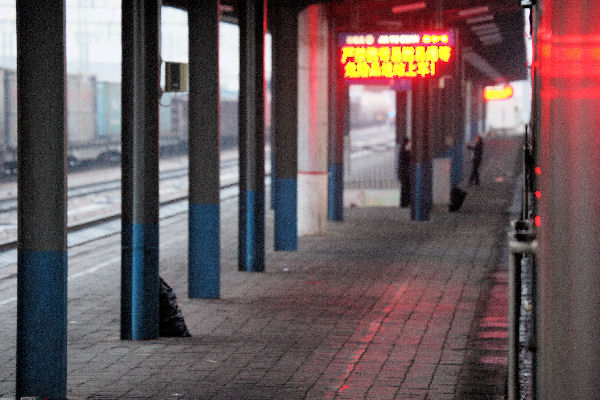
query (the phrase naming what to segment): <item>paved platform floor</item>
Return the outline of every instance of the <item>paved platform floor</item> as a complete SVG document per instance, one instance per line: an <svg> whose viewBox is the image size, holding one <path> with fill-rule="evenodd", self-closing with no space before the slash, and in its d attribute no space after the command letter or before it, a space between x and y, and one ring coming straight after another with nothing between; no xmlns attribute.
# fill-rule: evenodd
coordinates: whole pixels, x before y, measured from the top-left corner
<svg viewBox="0 0 600 400"><path fill-rule="evenodd" d="M175 289L192 337L133 342L119 340L120 238L118 234L69 249L69 297L68 398L76 399L503 399L506 368L507 321L505 231L508 225L518 140L487 140L481 187L470 190L461 212L451 213L436 207L429 222L411 222L406 208L346 208L344 223L329 222L327 236L301 237L297 252L272 252L272 212L267 215L266 273L246 273L237 271L237 203L233 199L222 205L222 298L218 300L187 300L187 215L183 214L161 221L161 276ZM6 280L0 291L0 396L14 397L16 310L14 286Z"/></svg>

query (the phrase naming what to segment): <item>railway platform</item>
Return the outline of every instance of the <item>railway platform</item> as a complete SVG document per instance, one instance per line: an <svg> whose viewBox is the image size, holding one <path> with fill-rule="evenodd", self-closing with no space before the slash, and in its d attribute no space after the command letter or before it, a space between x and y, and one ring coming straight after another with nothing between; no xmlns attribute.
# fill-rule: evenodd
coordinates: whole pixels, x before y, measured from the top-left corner
<svg viewBox="0 0 600 400"><path fill-rule="evenodd" d="M160 275L174 288L192 337L122 342L119 337L120 234L111 235L69 248L68 363L68 399L330 399L503 399L507 357L507 263L505 232L509 222L513 198L518 139L497 138L486 141L486 156L481 168L482 186L469 190L461 211L449 214L444 208L434 208L429 222L411 222L408 209L389 207L344 209L344 222L328 222L327 235L302 237L296 252L273 252L273 215L267 214L266 271L260 274L237 271L237 199L225 200L221 207L221 298L217 300L187 299L187 214L178 214L160 221ZM16 281L6 272L0 286L0 397L12 398L15 389Z"/></svg>

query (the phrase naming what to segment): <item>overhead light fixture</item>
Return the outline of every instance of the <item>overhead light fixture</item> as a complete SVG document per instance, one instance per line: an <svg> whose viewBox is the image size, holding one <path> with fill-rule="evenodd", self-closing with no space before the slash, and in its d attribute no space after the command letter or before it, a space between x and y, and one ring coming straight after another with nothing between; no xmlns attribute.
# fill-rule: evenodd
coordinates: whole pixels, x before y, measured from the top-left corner
<svg viewBox="0 0 600 400"><path fill-rule="evenodd" d="M417 3L413 3L404 5L399 5L392 7L392 13L397 14L413 11L420 10L426 8L427 6L425 2L415 2Z"/></svg>
<svg viewBox="0 0 600 400"><path fill-rule="evenodd" d="M485 23L487 24L475 25L470 27L470 29L474 32L478 32L493 29L497 30L498 28L497 24L493 23Z"/></svg>
<svg viewBox="0 0 600 400"><path fill-rule="evenodd" d="M501 35L498 33L491 33L493 34L488 34L479 36L479 39L483 41L487 41L502 40L502 35Z"/></svg>
<svg viewBox="0 0 600 400"><path fill-rule="evenodd" d="M489 29L474 31L475 34L479 36L486 35L495 34L499 34L500 32L498 28L487 28Z"/></svg>
<svg viewBox="0 0 600 400"><path fill-rule="evenodd" d="M481 42L486 46L502 43L503 41L502 37L500 36L491 36L493 37L480 38Z"/></svg>
<svg viewBox="0 0 600 400"><path fill-rule="evenodd" d="M492 21L494 18L494 16L490 14L486 14L481 16L468 18L466 21L467 24L478 24L483 22Z"/></svg>
<svg viewBox="0 0 600 400"><path fill-rule="evenodd" d="M398 20L394 21L390 20L379 20L375 23L380 26L395 27L400 27L404 26L404 23L403 22Z"/></svg>
<svg viewBox="0 0 600 400"><path fill-rule="evenodd" d="M458 14L461 17L468 17L474 15L488 13L489 11L489 7L487 6L480 6L476 7L465 9L459 11Z"/></svg>

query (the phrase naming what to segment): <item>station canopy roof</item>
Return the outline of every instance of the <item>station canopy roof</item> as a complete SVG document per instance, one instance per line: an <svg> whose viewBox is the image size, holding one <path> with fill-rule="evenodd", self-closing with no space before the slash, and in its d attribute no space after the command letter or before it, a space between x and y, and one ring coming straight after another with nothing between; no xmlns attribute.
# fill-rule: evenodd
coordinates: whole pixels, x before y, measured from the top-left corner
<svg viewBox="0 0 600 400"><path fill-rule="evenodd" d="M458 36L467 73L490 83L498 83L527 78L524 12L519 0L331 0L268 0L269 7L281 4L303 7L316 3L327 3L329 13L341 30L348 32L366 32L393 33L412 32L431 29L454 29ZM221 0L220 4L223 20L234 22L237 18L237 0ZM163 4L185 9L188 2L197 0L163 0Z"/></svg>

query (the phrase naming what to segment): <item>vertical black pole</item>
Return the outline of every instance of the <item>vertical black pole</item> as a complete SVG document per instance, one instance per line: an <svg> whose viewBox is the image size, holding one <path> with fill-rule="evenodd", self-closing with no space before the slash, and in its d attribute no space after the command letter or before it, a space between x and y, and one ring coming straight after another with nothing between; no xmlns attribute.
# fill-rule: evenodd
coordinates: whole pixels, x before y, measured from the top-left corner
<svg viewBox="0 0 600 400"><path fill-rule="evenodd" d="M264 271L265 239L264 233L265 215L264 169L264 53L264 38L266 27L266 0L239 0L240 51L240 84L239 107L240 111L239 132L240 171L239 218L239 242L238 246L239 270L250 271Z"/></svg>
<svg viewBox="0 0 600 400"><path fill-rule="evenodd" d="M18 156L18 235L16 399L27 396L55 399L65 399L67 382L67 288L66 193L65 56L65 4L62 0L22 1L16 2L17 42Z"/></svg>
<svg viewBox="0 0 600 400"><path fill-rule="evenodd" d="M297 42L298 32L297 9L291 6L276 6L273 10L272 33L273 61L272 84L272 125L271 134L274 145L272 149L274 156L274 192L275 196L274 203L275 218L274 227L274 244L275 250L297 250L297 143L298 131L297 116L298 112L297 73L298 68L297 59Z"/></svg>
<svg viewBox="0 0 600 400"><path fill-rule="evenodd" d="M189 206L188 297L193 298L219 298L220 294L220 196L219 173L219 39L219 0L213 0L209 2L189 2L188 7L189 33L189 71L190 77L189 110Z"/></svg>
<svg viewBox="0 0 600 400"><path fill-rule="evenodd" d="M124 289L122 293L131 295L131 299L122 299L122 311L130 313L121 315L122 326L131 326L129 339L136 340L158 338L159 235L158 208L158 163L159 147L158 134L159 68L159 47L160 1L123 0L122 6L123 16L123 35L129 35L123 42L123 59L129 59L123 66L132 70L123 72L123 96L131 96L123 99L124 107L131 107L132 125L125 124L122 129L123 150L131 152L123 157L126 162L121 168L130 168L124 175L123 188L125 201L122 207L129 206L128 210L123 210L124 219L131 221L131 225L123 228L122 244L124 256L122 260L122 287L127 285L132 289ZM122 335L128 333L126 329L122 329ZM132 128L132 134L127 130ZM128 189L132 193L125 193Z"/></svg>

